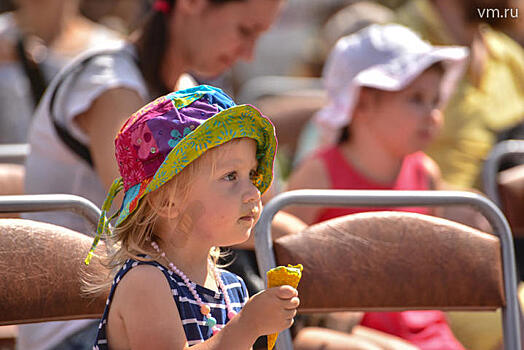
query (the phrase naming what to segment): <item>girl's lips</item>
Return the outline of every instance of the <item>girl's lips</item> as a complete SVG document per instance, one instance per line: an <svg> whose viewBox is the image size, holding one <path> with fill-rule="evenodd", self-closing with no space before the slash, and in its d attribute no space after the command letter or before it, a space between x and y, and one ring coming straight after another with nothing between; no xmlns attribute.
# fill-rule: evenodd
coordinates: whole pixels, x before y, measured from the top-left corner
<svg viewBox="0 0 524 350"><path fill-rule="evenodd" d="M246 221L253 222L257 220L259 216L260 210L258 207L255 207L250 210L246 210L247 214L242 216L237 220L241 221Z"/></svg>

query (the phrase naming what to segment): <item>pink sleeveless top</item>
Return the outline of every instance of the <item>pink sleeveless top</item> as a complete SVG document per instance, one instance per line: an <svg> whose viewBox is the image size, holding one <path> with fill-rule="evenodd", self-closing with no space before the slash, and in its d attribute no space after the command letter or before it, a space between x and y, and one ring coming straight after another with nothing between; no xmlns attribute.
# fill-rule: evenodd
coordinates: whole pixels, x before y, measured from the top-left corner
<svg viewBox="0 0 524 350"><path fill-rule="evenodd" d="M332 189L378 190L426 190L430 189L430 178L428 173L424 167L424 161L427 156L423 152L419 152L406 156L404 160L399 174L395 182L392 186L385 186L367 178L356 170L352 165L348 163L338 147L333 147L319 151L316 155L323 163L328 173ZM431 211L427 208L389 208L385 207L367 208L359 208L347 207L345 208L326 208L321 211L314 223L320 222L345 215L362 212L390 210L414 212L428 215Z"/></svg>
<svg viewBox="0 0 524 350"><path fill-rule="evenodd" d="M380 312L365 313L361 323L364 326L382 331L399 337L417 346L422 350L464 350L463 346L456 340L449 327L443 312L434 310L426 311ZM424 166L424 161L427 156L422 152L417 152L405 157L399 174L393 186L384 186L366 178L353 167L345 158L338 147L333 147L318 152L315 156L321 160L326 168L333 189L408 190L425 190L430 189L430 177ZM393 208L378 207L374 208L326 208L321 211L315 223L342 216L359 212L389 210L414 212L424 214L430 214L429 208Z"/></svg>

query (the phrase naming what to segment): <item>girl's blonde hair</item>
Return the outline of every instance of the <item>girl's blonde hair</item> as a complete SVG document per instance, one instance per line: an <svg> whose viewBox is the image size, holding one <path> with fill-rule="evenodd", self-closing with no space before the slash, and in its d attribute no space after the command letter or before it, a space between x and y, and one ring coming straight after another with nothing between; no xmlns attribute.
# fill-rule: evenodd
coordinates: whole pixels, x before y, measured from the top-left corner
<svg viewBox="0 0 524 350"><path fill-rule="evenodd" d="M190 192L192 180L202 171L207 164L211 165L211 176L215 175L217 158L226 156L217 152L220 146L210 149L188 165L161 188L146 195L142 198L137 207L122 224L115 228L111 229L113 235L106 239L106 250L104 254L97 253L98 257L107 270L107 274L101 275L87 272L83 279L83 291L87 294L97 294L102 293L110 287L114 277L125 262L129 259L144 261L159 260L160 256L151 246L151 241L162 241L154 232L160 212L168 206L168 218L173 219L177 216L172 210L182 212L177 204L185 202ZM222 253L219 247L213 247L209 254L212 260L216 265L219 258L228 255L228 252ZM186 221L186 226L191 226L192 218L184 214L176 219L180 222ZM234 139L226 143L236 143L241 139ZM144 258L144 254L152 258Z"/></svg>

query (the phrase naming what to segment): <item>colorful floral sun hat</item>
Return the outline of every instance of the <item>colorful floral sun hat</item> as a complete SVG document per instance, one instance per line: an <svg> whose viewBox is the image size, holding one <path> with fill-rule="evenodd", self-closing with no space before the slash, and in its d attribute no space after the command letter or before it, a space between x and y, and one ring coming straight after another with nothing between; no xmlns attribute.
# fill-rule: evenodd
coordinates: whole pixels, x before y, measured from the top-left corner
<svg viewBox="0 0 524 350"><path fill-rule="evenodd" d="M118 217L115 226L120 225L137 207L141 198L163 185L209 149L227 142L235 138L253 138L257 143L258 176L254 182L262 195L271 184L273 175L273 166L277 143L273 124L255 108L250 105L236 105L233 100L221 90L211 86L202 85L193 88L177 91L161 97L143 107L131 116L120 130L115 140L116 155L121 177L114 181L104 202L94 241L85 262L88 264L103 233L107 233L109 222ZM124 200L120 209L108 219L106 216L116 195L121 189L125 190Z"/></svg>

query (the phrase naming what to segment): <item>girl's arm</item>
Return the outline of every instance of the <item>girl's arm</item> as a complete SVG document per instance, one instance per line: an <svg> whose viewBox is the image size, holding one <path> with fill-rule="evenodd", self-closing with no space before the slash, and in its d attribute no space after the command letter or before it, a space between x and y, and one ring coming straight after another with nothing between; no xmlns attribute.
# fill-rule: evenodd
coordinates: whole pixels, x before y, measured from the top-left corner
<svg viewBox="0 0 524 350"><path fill-rule="evenodd" d="M153 266L142 265L134 268L125 275L116 289L108 317L107 336L112 348L181 350L188 348L187 342L182 323L169 285L162 272ZM240 350L249 349L260 335L269 334L280 331L291 326L299 303L296 290L289 286L282 286L264 291L251 298L240 313L234 318L218 333L203 343L192 346L191 349L200 350L236 349Z"/></svg>
<svg viewBox="0 0 524 350"><path fill-rule="evenodd" d="M308 189L330 189L331 185L327 172L322 162L318 159L312 158L308 158L295 170L292 173L288 182L287 190ZM284 209L285 211L299 218L306 224L311 225L318 216L321 208L317 206L290 206Z"/></svg>
<svg viewBox="0 0 524 350"><path fill-rule="evenodd" d="M118 132L123 124L131 114L137 111L145 103L137 92L128 88L115 88L106 91L95 100L87 111L75 117L74 121L85 131L91 141L89 147L96 171L105 187L109 188L115 178L119 177L114 153L114 140Z"/></svg>

